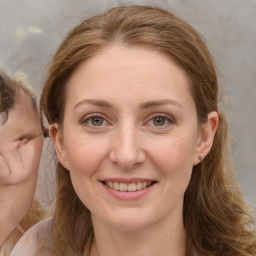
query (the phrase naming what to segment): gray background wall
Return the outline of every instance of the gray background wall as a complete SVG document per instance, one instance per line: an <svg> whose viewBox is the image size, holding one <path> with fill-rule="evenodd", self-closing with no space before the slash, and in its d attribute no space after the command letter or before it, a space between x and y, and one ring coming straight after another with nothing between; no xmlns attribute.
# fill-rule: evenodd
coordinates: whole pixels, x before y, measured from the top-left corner
<svg viewBox="0 0 256 256"><path fill-rule="evenodd" d="M229 119L232 137L232 148L239 181L247 199L251 203L256 205L256 115L256 49L256 0L192 0L139 1L75 0L46 0L42 1L28 0L0 0L0 64L10 75L17 70L21 70L27 73L30 81L38 95L39 94L47 64L59 44L69 29L74 26L85 17L111 6L130 3L159 5L170 9L194 26L203 36L215 58L219 73L220 81L223 86L225 97L224 107ZM45 193L45 176L50 177L48 184L51 177L50 173L52 169L49 156L49 141L46 141L43 156L40 167L37 195L43 200L47 200Z"/></svg>

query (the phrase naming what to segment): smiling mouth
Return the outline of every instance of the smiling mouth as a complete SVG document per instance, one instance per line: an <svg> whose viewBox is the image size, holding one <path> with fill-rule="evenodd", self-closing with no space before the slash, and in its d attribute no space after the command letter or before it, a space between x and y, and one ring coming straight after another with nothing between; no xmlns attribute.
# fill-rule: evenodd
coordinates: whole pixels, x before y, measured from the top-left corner
<svg viewBox="0 0 256 256"><path fill-rule="evenodd" d="M151 186L157 182L153 181L149 181L139 182L127 183L107 181L102 181L103 184L112 189L117 191L126 192L132 192L139 191Z"/></svg>

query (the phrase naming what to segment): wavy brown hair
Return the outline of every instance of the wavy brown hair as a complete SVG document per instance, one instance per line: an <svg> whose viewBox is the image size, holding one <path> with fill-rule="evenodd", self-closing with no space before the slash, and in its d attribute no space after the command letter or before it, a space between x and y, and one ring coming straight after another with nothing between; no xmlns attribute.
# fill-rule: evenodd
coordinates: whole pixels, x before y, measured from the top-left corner
<svg viewBox="0 0 256 256"><path fill-rule="evenodd" d="M256 254L255 220L253 214L253 209L246 204L235 176L231 160L228 125L225 117L219 108L219 86L213 59L206 46L196 31L184 21L166 10L153 7L135 5L137 6L122 6L113 8L106 12L87 19L73 29L62 42L52 60L41 96L41 113L46 116L49 124L56 123L62 124L65 104L65 86L75 70L83 62L94 56L106 46L117 43L127 47L140 46L157 50L169 56L187 73L190 80L190 90L196 105L198 120L201 124L207 121L207 114L212 111L216 111L219 116L219 124L211 151L205 158L202 163L194 167L190 183L185 193L183 216L187 236L186 249L186 256L192 256L196 250L197 255L217 256L222 255L251 256ZM93 230L89 211L82 203L76 194L72 185L69 172L57 161L57 192L53 231L54 255L63 256L70 250L79 255L83 255L85 245L89 248L93 238Z"/></svg>

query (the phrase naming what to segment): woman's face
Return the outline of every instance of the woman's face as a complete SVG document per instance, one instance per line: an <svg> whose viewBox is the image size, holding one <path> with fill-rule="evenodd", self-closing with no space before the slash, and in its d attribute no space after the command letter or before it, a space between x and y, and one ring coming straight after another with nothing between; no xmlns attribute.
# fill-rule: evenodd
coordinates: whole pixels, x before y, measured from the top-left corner
<svg viewBox="0 0 256 256"><path fill-rule="evenodd" d="M101 51L98 55L81 64L72 76L67 85L66 101L63 125L60 130L59 125L53 125L50 130L60 160L64 167L69 170L74 188L78 196L84 204L91 212L94 225L99 223L120 229L138 229L147 227L156 223L176 219L178 223L182 219L183 199L184 193L189 183L193 166L199 163L198 156L203 154L202 143L202 133L198 123L195 105L189 89L189 81L184 71L169 58L161 53L146 48L134 47L129 48L115 45Z"/></svg>
<svg viewBox="0 0 256 256"><path fill-rule="evenodd" d="M40 159L43 141L38 114L36 109L32 104L31 98L20 89L18 95L15 99L14 107L9 111L7 121L0 126L0 206L1 210L0 219L0 223L4 222L8 226L14 228L17 224L24 216L31 204L34 196L36 184L38 167Z"/></svg>

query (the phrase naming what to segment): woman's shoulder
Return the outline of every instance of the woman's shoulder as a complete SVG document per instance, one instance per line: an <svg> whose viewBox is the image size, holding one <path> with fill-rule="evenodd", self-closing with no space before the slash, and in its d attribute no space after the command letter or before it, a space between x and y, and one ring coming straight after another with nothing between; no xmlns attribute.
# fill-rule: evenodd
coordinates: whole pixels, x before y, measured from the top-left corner
<svg viewBox="0 0 256 256"><path fill-rule="evenodd" d="M50 254L47 250L43 248L49 241L51 236L53 218L49 218L39 222L29 229L21 238L15 246L10 256L47 256Z"/></svg>

